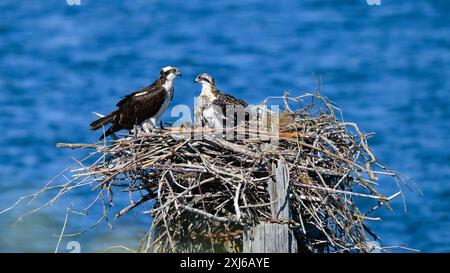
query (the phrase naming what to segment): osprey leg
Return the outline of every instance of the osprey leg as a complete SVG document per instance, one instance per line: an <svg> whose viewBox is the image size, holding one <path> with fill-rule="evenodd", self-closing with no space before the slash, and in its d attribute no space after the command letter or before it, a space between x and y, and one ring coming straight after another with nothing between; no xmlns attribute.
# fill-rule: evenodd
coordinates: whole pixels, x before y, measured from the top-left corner
<svg viewBox="0 0 450 273"><path fill-rule="evenodd" d="M144 122L142 125L142 129L143 129L145 133L150 134L151 134L151 132L157 128L156 124L156 120L152 118L151 117L150 122Z"/></svg>

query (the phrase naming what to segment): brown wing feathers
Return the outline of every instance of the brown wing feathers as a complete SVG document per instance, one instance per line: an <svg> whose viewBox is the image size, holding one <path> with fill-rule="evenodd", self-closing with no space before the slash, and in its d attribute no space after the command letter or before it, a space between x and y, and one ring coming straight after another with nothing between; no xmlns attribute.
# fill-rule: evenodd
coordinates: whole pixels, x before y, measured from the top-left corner
<svg viewBox="0 0 450 273"><path fill-rule="evenodd" d="M159 79L149 86L126 96L120 101L117 104L118 109L110 114L95 121L90 124L91 130L97 130L111 123L112 125L100 138L100 140L111 134L124 129L131 130L136 125L140 124L155 115L159 110L165 99L167 94L166 90L162 86L162 79Z"/></svg>

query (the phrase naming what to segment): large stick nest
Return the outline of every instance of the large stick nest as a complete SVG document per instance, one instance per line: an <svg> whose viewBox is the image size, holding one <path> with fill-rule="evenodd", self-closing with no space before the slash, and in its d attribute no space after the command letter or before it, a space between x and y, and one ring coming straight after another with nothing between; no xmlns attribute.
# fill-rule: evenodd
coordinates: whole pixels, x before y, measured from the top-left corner
<svg viewBox="0 0 450 273"><path fill-rule="evenodd" d="M243 232L261 222L287 222L296 236L299 251L316 252L343 252L348 251L367 252L372 250L371 240L379 240L366 224L367 220L380 220L370 215L381 206L389 207L388 202L401 193L387 197L377 191L377 178L383 175L392 177L394 181L404 181L378 161L367 144L367 138L371 135L362 133L355 123L345 122L336 113L341 113L328 99L316 93L293 97L285 96L268 98L261 104L278 103L283 111L278 115L280 130L278 134L269 136L262 134L257 137L247 131L244 139L226 140L202 128L185 128L183 132L166 129L160 129L148 134L127 135L122 139L92 144L59 144L60 147L96 149L88 157L97 159L88 167L83 160L78 161L78 165L69 169L70 175L67 182L56 187L49 185L45 187L59 190L52 202L66 192L79 189L85 184L98 190L99 194L94 202L102 202L106 214L118 195L130 195L131 204L116 214L117 218L137 207L151 204L150 210L145 211L153 217L152 226L142 243L140 251L175 252L200 251L217 251L238 252L242 251ZM280 219L272 217L267 182L274 178L274 165L282 161L288 171L291 219ZM361 198L373 203L364 212L358 205ZM200 132L202 137L193 139L191 134ZM139 192L137 198L129 192Z"/></svg>

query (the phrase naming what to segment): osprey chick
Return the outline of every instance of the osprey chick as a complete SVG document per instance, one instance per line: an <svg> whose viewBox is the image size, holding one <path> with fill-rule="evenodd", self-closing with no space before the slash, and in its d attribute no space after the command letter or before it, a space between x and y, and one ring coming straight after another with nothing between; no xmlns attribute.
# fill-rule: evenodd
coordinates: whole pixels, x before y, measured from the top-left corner
<svg viewBox="0 0 450 273"><path fill-rule="evenodd" d="M227 94L222 93L216 86L214 78L207 73L202 73L194 79L194 83L199 83L203 86L194 111L195 119L198 125L216 128L222 128L224 120L230 118L226 116L226 107L235 107L235 111L243 110L248 104L244 101ZM236 117L234 117L234 124L236 124Z"/></svg>
<svg viewBox="0 0 450 273"><path fill-rule="evenodd" d="M144 88L134 92L126 96L121 100L117 104L118 109L106 116L95 121L90 124L91 130L97 130L109 124L113 124L100 138L100 140L116 132L124 129L131 130L133 129L135 125L139 125L148 119L150 119L152 127L156 127L156 122L161 115L166 111L174 95L173 80L182 73L178 68L172 66L168 66L160 69L160 77L150 85Z"/></svg>

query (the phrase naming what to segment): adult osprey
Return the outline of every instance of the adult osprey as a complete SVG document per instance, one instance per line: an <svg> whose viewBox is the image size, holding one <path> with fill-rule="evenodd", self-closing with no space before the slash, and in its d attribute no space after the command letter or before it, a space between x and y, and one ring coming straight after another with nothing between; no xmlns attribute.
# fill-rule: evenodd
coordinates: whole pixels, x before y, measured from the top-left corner
<svg viewBox="0 0 450 273"><path fill-rule="evenodd" d="M206 73L200 73L193 82L202 84L202 89L197 101L197 104L194 111L195 119L198 125L216 128L223 128L223 120L231 120L231 117L227 117L226 107L234 106L235 113L242 111L247 107L247 103L230 95L222 93L216 86L214 78L210 75ZM233 125L237 123L237 118L235 115L233 118L234 121ZM248 116L246 112L245 116Z"/></svg>
<svg viewBox="0 0 450 273"><path fill-rule="evenodd" d="M173 84L173 80L181 74L178 68L172 66L168 66L161 69L159 79L157 80L149 86L134 92L126 96L120 101L117 104L118 109L110 114L95 121L90 124L91 130L97 130L108 124L113 124L100 138L100 140L116 132L124 129L131 130L133 129L135 125L139 125L150 118L152 127L156 127L156 120L165 112L173 98L174 91Z"/></svg>

